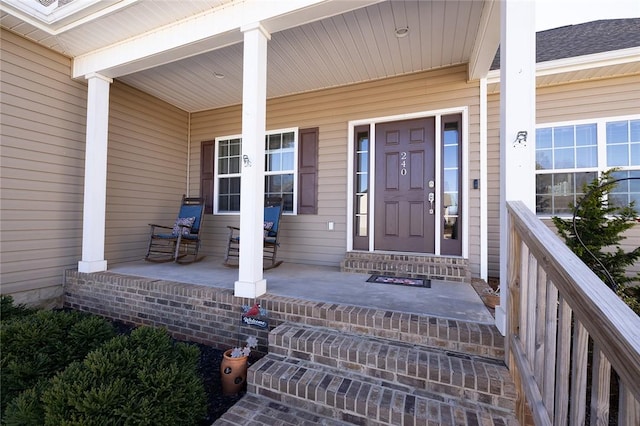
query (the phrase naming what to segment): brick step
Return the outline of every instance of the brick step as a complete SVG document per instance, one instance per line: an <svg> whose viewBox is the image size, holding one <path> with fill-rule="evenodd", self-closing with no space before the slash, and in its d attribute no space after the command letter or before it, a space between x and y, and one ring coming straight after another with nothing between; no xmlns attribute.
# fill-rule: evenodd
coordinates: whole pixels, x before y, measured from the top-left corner
<svg viewBox="0 0 640 426"><path fill-rule="evenodd" d="M226 426L249 425L260 426L287 425L303 425L314 426L318 425L333 426L346 426L350 424L338 420L329 418L294 407L281 404L268 398L252 394L247 394L213 423L217 426Z"/></svg>
<svg viewBox="0 0 640 426"><path fill-rule="evenodd" d="M467 282L471 279L467 260L462 258L426 255L388 254L364 252L347 252L344 259L341 263L341 271L370 274L377 274L395 276L406 276L414 278L425 278L461 282Z"/></svg>
<svg viewBox="0 0 640 426"><path fill-rule="evenodd" d="M303 310L297 311L299 315L291 317L290 321L335 329L339 331L384 338L400 342L443 349L472 355L504 360L504 338L493 324L486 324L441 318L437 317L392 311L388 311L344 305L326 303L312 308L311 312Z"/></svg>
<svg viewBox="0 0 640 426"><path fill-rule="evenodd" d="M270 353L250 368L247 377L248 393L263 396L288 407L293 407L328 418L353 424L370 425L461 424L503 425L518 424L511 412L485 406L463 398L444 397L412 386L395 383L379 378L367 376L296 358L285 357Z"/></svg>
<svg viewBox="0 0 640 426"><path fill-rule="evenodd" d="M502 361L481 357L402 343L385 339L336 331L332 329L289 323L285 323L273 330L269 336L269 353L305 360L343 371L348 371L411 387L443 399L452 398L463 398L476 404L502 408L508 411L515 411L515 402L516 390L507 368Z"/></svg>

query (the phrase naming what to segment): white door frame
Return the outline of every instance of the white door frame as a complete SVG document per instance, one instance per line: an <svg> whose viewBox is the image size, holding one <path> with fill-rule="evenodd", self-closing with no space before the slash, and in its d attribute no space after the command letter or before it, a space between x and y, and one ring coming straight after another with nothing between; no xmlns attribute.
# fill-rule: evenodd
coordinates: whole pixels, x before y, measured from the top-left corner
<svg viewBox="0 0 640 426"><path fill-rule="evenodd" d="M354 175L354 164L352 160L355 154L354 147L354 130L356 126L370 125L369 140L369 169L370 195L369 206L374 205L375 199L374 183L375 179L375 128L377 124L382 123L429 117L435 117L435 176L441 177L441 119L442 115L462 114L462 171L461 175L462 183L462 192L461 196L464 201L462 211L462 258L468 258L469 249L468 245L469 239L469 204L468 200L469 190L468 178L469 172L468 161L469 157L468 106L426 111L404 114L349 121L348 126L348 157L347 192L346 251L353 251L353 214L354 210L353 197L355 188ZM441 213L441 197L436 197L436 203L435 208L436 212L434 236L435 240L435 256L440 255ZM369 227L369 252L374 252L375 245L373 228L375 223L374 211L369 209L368 223ZM438 195L441 191L440 182L441 178L437 178L435 191Z"/></svg>

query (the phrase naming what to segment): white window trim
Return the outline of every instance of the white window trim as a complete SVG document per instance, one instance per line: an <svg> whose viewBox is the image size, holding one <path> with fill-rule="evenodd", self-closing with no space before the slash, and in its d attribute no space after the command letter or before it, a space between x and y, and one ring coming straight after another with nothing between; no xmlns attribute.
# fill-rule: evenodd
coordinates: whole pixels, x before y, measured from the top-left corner
<svg viewBox="0 0 640 426"><path fill-rule="evenodd" d="M283 211L283 215L297 215L298 183L299 127L286 128L270 130L265 132L265 140L270 135L287 133L292 132L294 135L294 151L293 168L291 172L293 173L293 211ZM219 177L220 177L218 165L219 155L219 142L234 139L240 139L242 144L242 134L235 134L215 137L214 158L215 169L214 178L213 211L215 215L239 216L241 212L225 211L219 211ZM264 176L288 173L290 171L270 172L263 171ZM224 176L241 176L241 172L237 174L229 174ZM266 146L264 150L266 156Z"/></svg>
<svg viewBox="0 0 640 426"><path fill-rule="evenodd" d="M540 123L536 124L536 130L546 128L555 128L565 126L577 126L587 124L596 124L597 144L597 152L598 158L596 167L580 168L549 169L547 170L536 170L534 175L549 174L574 173L579 173L596 172L599 177L602 172L610 169L616 167L621 171L633 171L640 170L637 166L607 166L606 161L606 153L607 149L606 138L606 124L611 122L622 121L640 120L640 114L604 117L599 117L586 119ZM550 219L555 216L562 217L567 217L567 214L557 214L559 213L545 214L537 213L537 217L541 219Z"/></svg>

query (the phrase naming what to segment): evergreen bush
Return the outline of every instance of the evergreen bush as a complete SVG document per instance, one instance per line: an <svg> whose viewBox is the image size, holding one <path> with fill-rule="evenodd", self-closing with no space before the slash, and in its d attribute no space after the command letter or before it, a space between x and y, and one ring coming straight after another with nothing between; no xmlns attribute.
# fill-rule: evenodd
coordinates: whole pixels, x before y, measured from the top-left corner
<svg viewBox="0 0 640 426"><path fill-rule="evenodd" d="M612 169L605 172L583 188L584 195L575 206L570 204L574 215L570 221L556 216L552 218L560 236L564 239L568 247L597 275L631 307L640 316L640 291L632 284L640 282L640 273L635 275L627 274L627 269L640 258L640 246L629 252L624 252L619 243L625 239L623 233L635 225L638 215L633 202L625 206L619 206L608 202L608 195L619 184L613 176L617 170Z"/></svg>
<svg viewBox="0 0 640 426"><path fill-rule="evenodd" d="M92 352L81 362L75 362L51 380L42 397L45 415L42 424L49 425L73 424L94 425L124 424L147 425L184 425L197 424L206 415L206 394L197 370L199 351L198 347L182 343L174 343L165 330L142 327L133 331L130 336L118 336Z"/></svg>
<svg viewBox="0 0 640 426"><path fill-rule="evenodd" d="M7 310L20 313L0 322L0 366L2 373L1 407L3 414L8 403L22 392L34 386L41 380L50 378L57 372L63 370L70 362L83 359L90 351L115 336L115 330L109 322L99 317L77 312L47 311L35 311L27 315L23 311L11 309Z"/></svg>
<svg viewBox="0 0 640 426"><path fill-rule="evenodd" d="M5 321L29 315L37 311L37 309L28 307L23 304L14 304L13 296L7 295L0 295L0 320Z"/></svg>

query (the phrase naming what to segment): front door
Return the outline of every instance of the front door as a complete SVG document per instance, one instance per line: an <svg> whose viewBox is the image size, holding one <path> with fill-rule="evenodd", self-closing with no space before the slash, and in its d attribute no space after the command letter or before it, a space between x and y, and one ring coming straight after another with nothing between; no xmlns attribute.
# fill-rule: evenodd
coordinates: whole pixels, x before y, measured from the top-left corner
<svg viewBox="0 0 640 426"><path fill-rule="evenodd" d="M375 138L375 229L374 238L375 250L431 253L435 253L435 237L434 233L435 217L435 117L428 117L380 124L376 125Z"/></svg>

